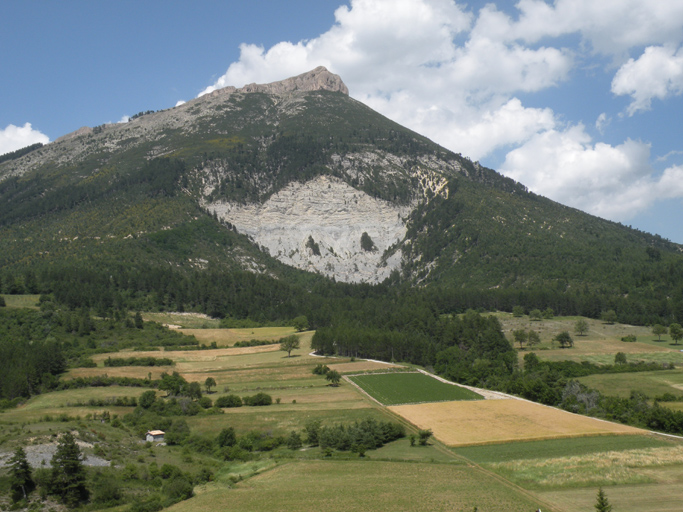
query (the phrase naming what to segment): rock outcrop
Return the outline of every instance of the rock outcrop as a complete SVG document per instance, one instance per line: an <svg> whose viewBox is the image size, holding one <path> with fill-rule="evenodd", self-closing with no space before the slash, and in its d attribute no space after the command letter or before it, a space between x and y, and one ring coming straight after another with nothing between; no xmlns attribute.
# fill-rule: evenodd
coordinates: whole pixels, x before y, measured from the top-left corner
<svg viewBox="0 0 683 512"><path fill-rule="evenodd" d="M400 268L401 252L397 251L384 261L383 254L390 246L402 240L406 232L405 216L410 212L410 207L401 207L372 197L331 176L321 176L305 183L291 183L262 204L243 204L218 202L206 205L210 211L215 212L221 219L234 225L239 232L246 234L256 243L268 250L271 255L284 263L309 271L317 272L340 281L377 283L387 278L392 271ZM362 237L366 239L365 248L361 244Z"/></svg>

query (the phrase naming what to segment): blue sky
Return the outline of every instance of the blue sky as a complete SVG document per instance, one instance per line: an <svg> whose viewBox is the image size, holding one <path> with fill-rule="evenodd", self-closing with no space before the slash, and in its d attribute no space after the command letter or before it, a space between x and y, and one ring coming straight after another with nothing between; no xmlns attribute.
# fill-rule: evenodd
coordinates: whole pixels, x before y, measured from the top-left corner
<svg viewBox="0 0 683 512"><path fill-rule="evenodd" d="M224 1L120 1L114 2L28 0L0 3L0 57L2 105L0 112L0 154L39 141L46 142L84 126L120 121L140 111L168 108L217 87L276 81L323 65L343 78L353 97L443 145L514 178L536 192L560 202L683 243L683 143L680 132L683 103L683 2L634 0L521 0L517 3L439 0L303 0L242 2Z"/></svg>

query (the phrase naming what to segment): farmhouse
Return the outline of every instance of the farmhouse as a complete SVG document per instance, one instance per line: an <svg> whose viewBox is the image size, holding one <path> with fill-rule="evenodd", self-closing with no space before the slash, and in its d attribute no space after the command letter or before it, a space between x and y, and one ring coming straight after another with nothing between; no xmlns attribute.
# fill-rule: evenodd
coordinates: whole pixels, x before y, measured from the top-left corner
<svg viewBox="0 0 683 512"><path fill-rule="evenodd" d="M146 441L149 442L163 442L164 438L165 432L160 430L151 430L146 432Z"/></svg>

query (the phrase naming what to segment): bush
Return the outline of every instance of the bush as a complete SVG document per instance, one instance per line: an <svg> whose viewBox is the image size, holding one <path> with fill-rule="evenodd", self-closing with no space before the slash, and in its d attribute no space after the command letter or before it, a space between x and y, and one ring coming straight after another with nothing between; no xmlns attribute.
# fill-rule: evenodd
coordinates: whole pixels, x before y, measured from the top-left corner
<svg viewBox="0 0 683 512"><path fill-rule="evenodd" d="M215 407L224 408L241 407L243 404L242 400L239 396L235 395L225 395L227 396L222 396L216 399L214 403Z"/></svg>
<svg viewBox="0 0 683 512"><path fill-rule="evenodd" d="M198 403L203 409L207 409L211 408L213 404L211 399L207 397L203 396L203 397L199 399Z"/></svg>
<svg viewBox="0 0 683 512"><path fill-rule="evenodd" d="M266 393L260 392L255 395L251 396L243 397L243 401L245 405L252 406L267 406L272 404L272 397Z"/></svg>
<svg viewBox="0 0 683 512"><path fill-rule="evenodd" d="M237 438L233 427L227 427L220 432L217 438L217 444L221 447L231 447L235 445L237 441Z"/></svg>
<svg viewBox="0 0 683 512"><path fill-rule="evenodd" d="M328 366L323 364L318 364L312 371L313 374L320 375L326 375L330 370Z"/></svg>

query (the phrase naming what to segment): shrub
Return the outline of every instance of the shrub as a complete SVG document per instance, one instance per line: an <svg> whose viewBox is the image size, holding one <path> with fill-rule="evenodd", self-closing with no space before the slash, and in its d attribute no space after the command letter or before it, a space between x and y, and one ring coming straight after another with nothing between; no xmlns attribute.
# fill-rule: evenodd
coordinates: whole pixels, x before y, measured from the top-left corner
<svg viewBox="0 0 683 512"><path fill-rule="evenodd" d="M243 405L243 401L238 395L230 395L222 396L216 399L214 404L216 407L225 408L240 407Z"/></svg>
<svg viewBox="0 0 683 512"><path fill-rule="evenodd" d="M266 393L260 392L255 395L251 396L243 397L243 401L245 405L252 406L267 406L272 404L272 397Z"/></svg>
<svg viewBox="0 0 683 512"><path fill-rule="evenodd" d="M317 364L312 371L313 374L319 375L323 375L327 374L330 370L328 366L323 364Z"/></svg>

